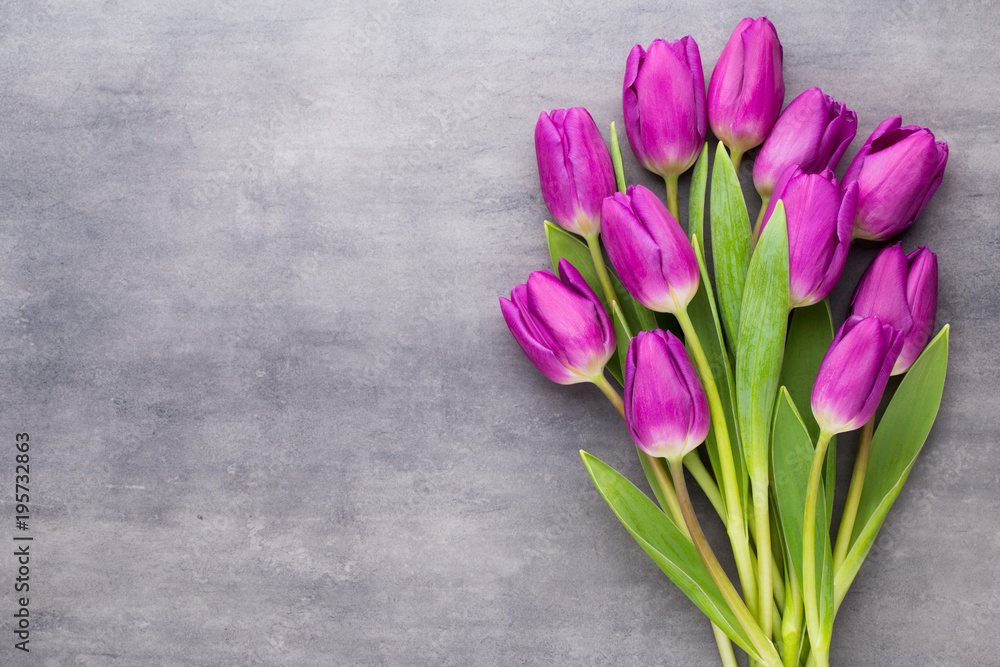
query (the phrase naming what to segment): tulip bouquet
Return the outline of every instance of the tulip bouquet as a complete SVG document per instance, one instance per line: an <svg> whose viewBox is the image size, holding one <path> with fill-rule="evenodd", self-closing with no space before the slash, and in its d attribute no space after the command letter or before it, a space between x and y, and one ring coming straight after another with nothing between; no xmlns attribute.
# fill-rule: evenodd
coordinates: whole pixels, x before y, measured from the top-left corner
<svg viewBox="0 0 1000 667"><path fill-rule="evenodd" d="M940 405L947 362L948 326L935 335L938 262L926 246L907 253L897 244L882 249L855 289L850 312L836 333L827 296L840 278L853 239L888 240L913 223L941 182L948 152L929 130L889 118L876 128L838 182L833 171L857 132L857 114L814 87L797 96L783 111L782 49L774 27L766 18L741 20L719 58L706 91L698 44L691 37L634 46L625 63L622 110L629 143L641 165L665 179L665 203L647 187L626 183L614 122L609 152L591 115L582 107L540 114L534 139L543 196L556 224L544 223L554 272L537 271L499 302L504 318L524 353L547 377L560 384L593 382L617 409L634 441L656 503L616 471L585 451L580 453L593 482L622 524L653 560L710 620L723 665L736 665L733 642L761 666L827 665L834 617L925 442ZM703 533L689 496L686 478L694 479L726 527L739 580L730 580ZM833 507L836 434L861 429L848 498L835 525ZM755 224L751 224L738 176L740 159L758 145L752 179L763 201ZM692 166L686 232L679 223L678 180ZM718 140L710 178L707 135L709 125ZM706 197L713 276L704 257Z"/></svg>

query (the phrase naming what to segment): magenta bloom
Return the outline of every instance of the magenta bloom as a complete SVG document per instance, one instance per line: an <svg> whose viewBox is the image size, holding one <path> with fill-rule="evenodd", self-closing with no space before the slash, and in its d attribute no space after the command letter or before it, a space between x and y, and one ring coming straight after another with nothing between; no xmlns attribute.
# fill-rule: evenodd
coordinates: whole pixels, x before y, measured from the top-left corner
<svg viewBox="0 0 1000 667"><path fill-rule="evenodd" d="M626 193L616 193L604 201L602 208L604 227L603 240L609 256L624 286L642 304L655 311L673 313L687 306L699 288L699 267L691 244L677 222L656 195L642 185L629 187Z"/></svg>
<svg viewBox="0 0 1000 667"><path fill-rule="evenodd" d="M703 442L709 430L710 416L707 400L695 369L682 342L671 333L661 330L641 331L632 341L628 350L625 373L624 396L625 417L629 431L638 447L651 456L679 459Z"/></svg>
<svg viewBox="0 0 1000 667"><path fill-rule="evenodd" d="M882 397L889 377L903 344L904 334L900 329L877 318L852 315L843 325L834 338L820 366L811 396L811 408L818 424L827 433L838 433L860 428L872 418Z"/></svg>
<svg viewBox="0 0 1000 667"><path fill-rule="evenodd" d="M535 131L535 143L541 189L546 203L556 223L567 230L584 236L600 233L600 213L602 200L616 191L616 183L610 154L594 121L586 109L578 107L565 110L560 109L540 114Z"/></svg>
<svg viewBox="0 0 1000 667"><path fill-rule="evenodd" d="M780 176L792 165L798 165L807 175L835 169L840 159L857 133L857 114L822 92L817 86L805 91L793 100L780 115L754 161L753 178L757 191L765 198L770 196Z"/></svg>
<svg viewBox="0 0 1000 667"><path fill-rule="evenodd" d="M782 48L774 27L766 17L756 19L744 18L736 27L717 62L710 81L707 98L708 116L713 133L728 147L744 152L762 143L777 119L783 103L785 91L782 72Z"/></svg>
<svg viewBox="0 0 1000 667"><path fill-rule="evenodd" d="M937 303L938 270L936 255L926 247L922 247L906 256L898 244L883 249L868 268L858 285L852 300L852 314L864 317L875 316L903 331L905 338L901 351L892 371L893 375L900 374L909 369L930 340L935 323Z"/></svg>
<svg viewBox="0 0 1000 667"><path fill-rule="evenodd" d="M841 276L849 249L855 209L857 204L857 186L852 183L842 192L832 171L826 170L819 174L807 174L794 165L784 173L777 183L764 217L763 230L778 201L783 201L786 215L789 243L790 308L806 306L819 302L829 294Z"/></svg>
<svg viewBox="0 0 1000 667"><path fill-rule="evenodd" d="M661 39L654 40L647 51L639 45L634 46L627 59L623 90L623 111L628 139L634 153L644 167L664 177L678 176L694 164L705 142L707 124L704 76L698 47L693 37L687 36L675 42L668 42Z"/></svg>
<svg viewBox="0 0 1000 667"><path fill-rule="evenodd" d="M844 183L855 180L859 183L859 201L854 228L853 237L874 240L886 240L896 235L911 225L940 185L948 156L948 145L944 142L936 142L932 131L918 126L901 126L901 116L895 116L885 120L877 127L851 163L844 177Z"/></svg>
<svg viewBox="0 0 1000 667"><path fill-rule="evenodd" d="M560 384L571 384L588 381L600 375L616 347L616 337L611 320L597 297L572 264L562 258L558 266L562 281L549 271L536 271L530 274L527 283L514 287L509 300L503 297L499 299L504 318L512 334L527 356L548 378Z"/></svg>

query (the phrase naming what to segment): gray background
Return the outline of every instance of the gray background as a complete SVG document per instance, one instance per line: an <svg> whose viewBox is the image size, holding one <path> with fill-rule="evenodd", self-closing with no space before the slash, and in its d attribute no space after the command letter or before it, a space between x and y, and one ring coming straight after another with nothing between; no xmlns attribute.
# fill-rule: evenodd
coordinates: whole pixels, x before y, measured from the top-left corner
<svg viewBox="0 0 1000 667"><path fill-rule="evenodd" d="M625 430L596 389L552 385L526 361L504 326L495 298L547 263L532 135L540 110L587 106L603 129L619 118L624 59L633 43L695 35L708 77L733 26L745 15L769 14L784 42L787 101L814 84L858 111L861 127L838 173L878 122L891 114L930 128L952 148L944 183L916 225L901 238L906 250L928 243L941 259L939 323L953 323L949 382L936 428L838 618L832 654L836 665L1000 664L997 453L998 207L998 7L996 3L854 2L835 9L820 3L586 3L575 0L522 0L492 7L458 1L64 2L0 2L0 544L13 535L13 435L27 430L32 441L32 653L12 651L14 557L0 550L0 662L5 665L383 665L714 664L715 650L708 623L629 538L592 487L576 453L584 447L638 481L643 477ZM839 322L856 279L878 248L859 243L832 301ZM662 189L635 161L625 145L628 178ZM841 461L849 466L854 439L841 439Z"/></svg>

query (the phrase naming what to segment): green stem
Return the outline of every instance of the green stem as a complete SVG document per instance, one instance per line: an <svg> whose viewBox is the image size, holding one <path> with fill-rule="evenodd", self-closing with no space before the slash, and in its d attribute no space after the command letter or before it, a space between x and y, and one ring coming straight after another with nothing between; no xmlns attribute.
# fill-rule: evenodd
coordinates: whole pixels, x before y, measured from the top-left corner
<svg viewBox="0 0 1000 667"><path fill-rule="evenodd" d="M684 464L697 482L720 518L725 522L726 519L724 505L720 491L706 468L701 460L696 449L684 457Z"/></svg>
<svg viewBox="0 0 1000 667"><path fill-rule="evenodd" d="M654 476L676 524L690 541L691 536L676 495L674 487L666 473L662 459L651 456L643 452L642 454L646 457ZM722 663L726 667L738 667L730 639L716 624L712 623L712 627ZM603 375L593 381L601 390L616 408L623 419L625 418L623 400L619 394Z"/></svg>
<svg viewBox="0 0 1000 667"><path fill-rule="evenodd" d="M738 667L732 643L728 636L716 624L712 623L712 629L716 641L722 664L725 667Z"/></svg>
<svg viewBox="0 0 1000 667"><path fill-rule="evenodd" d="M612 147L611 154L616 181L617 188L619 192L626 193L627 185L624 174L621 152L616 129L615 123L612 121L610 134Z"/></svg>
<svg viewBox="0 0 1000 667"><path fill-rule="evenodd" d="M617 298L613 287L604 261L598 234L588 234L585 237L597 275L608 304L609 311Z"/></svg>
<svg viewBox="0 0 1000 667"><path fill-rule="evenodd" d="M762 198L762 202L760 210L753 229L752 240L755 244L759 237L761 228L768 205L769 205L770 195Z"/></svg>
<svg viewBox="0 0 1000 667"><path fill-rule="evenodd" d="M817 664L821 667L827 664L828 659L823 634L820 627L819 606L816 581L816 518L818 493L826 451L833 434L822 430L819 436L812 462L809 477L803 523L803 593L806 621L813 653Z"/></svg>
<svg viewBox="0 0 1000 667"><path fill-rule="evenodd" d="M731 160L738 177L739 168L744 151L733 149L731 153Z"/></svg>
<svg viewBox="0 0 1000 667"><path fill-rule="evenodd" d="M681 326L706 392L716 441L722 477L721 489L725 494L727 518L725 522L732 544L742 590L750 609L757 609L757 589L753 567L751 563L749 541L741 501L729 433L718 388L703 348L686 310L682 308L674 314Z"/></svg>
<svg viewBox="0 0 1000 667"><path fill-rule="evenodd" d="M680 221L679 213L678 192L678 176L670 176L664 178L666 186L667 196L667 208L676 221Z"/></svg>
<svg viewBox="0 0 1000 667"><path fill-rule="evenodd" d="M783 644L783 655L784 667L798 667L798 658L801 639L802 607L802 599L796 576L791 572L790 568L786 568L786 603L784 616L782 620L781 629Z"/></svg>
<svg viewBox="0 0 1000 667"><path fill-rule="evenodd" d="M781 660L774 646L755 621L751 613L735 589L719 563L706 539L695 514L686 486L682 459L678 457L668 461L677 497L694 545L725 600L748 636L752 644L767 665L780 666Z"/></svg>
<svg viewBox="0 0 1000 667"><path fill-rule="evenodd" d="M753 490L754 511L756 523L756 539L758 569L757 573L758 591L758 617L762 629L767 636L771 636L772 630L772 615L774 607L774 601L772 589L772 562L769 505L769 488L765 477L763 489L754 483Z"/></svg>
<svg viewBox="0 0 1000 667"><path fill-rule="evenodd" d="M622 398L602 373L602 374L592 379L592 382L600 389L613 405L624 420L625 418L624 406Z"/></svg>
<svg viewBox="0 0 1000 667"><path fill-rule="evenodd" d="M875 421L873 416L862 428L850 487L839 527L834 554L834 573L838 570L845 560L849 547L866 473Z"/></svg>

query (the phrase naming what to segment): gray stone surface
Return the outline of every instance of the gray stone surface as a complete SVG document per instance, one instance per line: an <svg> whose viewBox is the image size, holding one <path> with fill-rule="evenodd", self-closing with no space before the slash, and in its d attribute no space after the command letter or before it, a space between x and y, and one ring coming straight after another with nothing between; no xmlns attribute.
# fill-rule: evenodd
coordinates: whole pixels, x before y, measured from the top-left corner
<svg viewBox="0 0 1000 667"><path fill-rule="evenodd" d="M529 365L505 329L495 298L548 262L540 222L547 214L538 189L531 133L539 111L580 104L589 108L602 127L619 118L624 58L633 43L693 34L701 46L707 77L733 26L743 15L768 13L784 41L787 99L815 84L858 111L861 129L839 172L881 118L894 114L932 129L952 147L945 182L917 224L901 238L906 249L929 243L941 260L940 322L953 323L951 370L941 413L930 440L837 620L833 654L836 665L999 665L1000 574L996 331L1000 325L997 213L1000 59L995 42L1000 11L996 3L901 0L883 3L585 3L578 0L523 0L495 5L457 1L71 2L0 2L0 541L13 537L13 436L30 432L32 507L31 654L13 651L14 549L0 554L0 662L4 665L702 665L716 662L709 625L631 540L590 485L576 450L586 448L638 481L642 473L618 418L592 387L557 388ZM832 302L841 319L852 287L877 248L859 244ZM626 150L626 171L632 180L659 187ZM849 466L853 439L843 438L840 461Z"/></svg>

